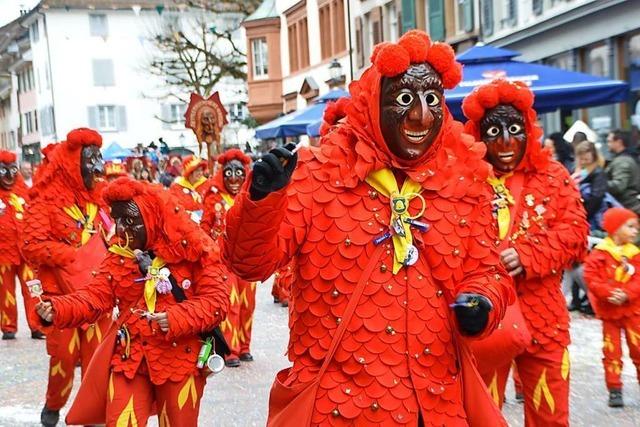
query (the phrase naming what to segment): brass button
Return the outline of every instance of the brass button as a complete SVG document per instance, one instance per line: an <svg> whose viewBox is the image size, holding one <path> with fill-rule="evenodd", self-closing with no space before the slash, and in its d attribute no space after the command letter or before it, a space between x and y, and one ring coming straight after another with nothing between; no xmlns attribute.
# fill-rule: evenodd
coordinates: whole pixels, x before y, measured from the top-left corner
<svg viewBox="0 0 640 427"><path fill-rule="evenodd" d="M187 242L186 240L182 240L181 242L182 246L186 246L185 247L187 246Z"/></svg>
<svg viewBox="0 0 640 427"><path fill-rule="evenodd" d="M333 290L332 295L333 298L337 298L339 296L339 292L337 290Z"/></svg>
<svg viewBox="0 0 640 427"><path fill-rule="evenodd" d="M383 273L387 271L387 266L384 264L383 263L380 267L380 271L383 272Z"/></svg>
<svg viewBox="0 0 640 427"><path fill-rule="evenodd" d="M373 402L371 405L371 410L373 411L377 411L379 408L379 406L377 402Z"/></svg>
<svg viewBox="0 0 640 427"><path fill-rule="evenodd" d="M438 290L436 293L437 296L440 297L443 295L443 291L442 290Z"/></svg>
<svg viewBox="0 0 640 427"><path fill-rule="evenodd" d="M378 197L378 193L375 191L370 191L369 194L369 196L372 200L377 198Z"/></svg>
<svg viewBox="0 0 640 427"><path fill-rule="evenodd" d="M334 409L332 412L332 416L335 417L339 417L340 415L339 411L337 410L339 409Z"/></svg>
<svg viewBox="0 0 640 427"><path fill-rule="evenodd" d="M180 209L179 206L175 206L175 208L174 209L176 213L179 212Z"/></svg>
<svg viewBox="0 0 640 427"><path fill-rule="evenodd" d="M351 244L351 241L348 237L345 241L345 245L348 246L352 245Z"/></svg>
<svg viewBox="0 0 640 427"><path fill-rule="evenodd" d="M460 253L459 249L457 248L456 247L453 251L453 255L456 256L458 256Z"/></svg>
<svg viewBox="0 0 640 427"><path fill-rule="evenodd" d="M423 352L425 354L430 354L430 350L428 347L424 349Z"/></svg>
<svg viewBox="0 0 640 427"><path fill-rule="evenodd" d="M465 226L467 223L466 219L462 218L459 222L459 223L461 226Z"/></svg>
<svg viewBox="0 0 640 427"><path fill-rule="evenodd" d="M389 324L386 328L386 333L392 335L396 334L395 333L395 332L394 328L390 325Z"/></svg>
<svg viewBox="0 0 640 427"><path fill-rule="evenodd" d="M172 347L175 347L173 348L177 347L177 343L175 341L171 343Z"/></svg>
<svg viewBox="0 0 640 427"><path fill-rule="evenodd" d="M185 350L186 353L191 353L191 349L190 347L186 347Z"/></svg>

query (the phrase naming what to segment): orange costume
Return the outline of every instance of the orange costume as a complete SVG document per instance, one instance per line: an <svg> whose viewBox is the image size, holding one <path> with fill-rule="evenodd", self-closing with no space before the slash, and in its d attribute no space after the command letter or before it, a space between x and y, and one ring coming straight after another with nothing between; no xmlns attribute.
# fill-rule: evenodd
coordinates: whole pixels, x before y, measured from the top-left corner
<svg viewBox="0 0 640 427"><path fill-rule="evenodd" d="M323 135L319 148L301 149L299 163L288 186L255 202L245 187L227 217L226 261L240 276L248 280L263 280L295 258L295 281L291 290L289 357L293 368L278 375L280 381L296 388L315 381L356 286L367 269L371 272L335 353L319 383L311 416L311 425L383 425L466 426L469 422L459 367L460 341L453 311L449 306L462 291L485 295L493 305L484 334L497 326L512 295L510 280L491 244L495 239L489 195L485 183L489 169L482 159L485 147L462 133L462 125L452 119L443 101L444 122L427 154L417 162L404 161L390 153L380 127L380 99L383 76L402 74L412 64L428 62L439 73L446 88L453 88L462 78L451 47L441 43L431 44L425 33L414 31L405 34L397 44L381 44L374 51L371 68L350 85L351 101L343 104L345 119ZM412 227L408 230L419 256L409 264L397 261L395 238L388 237L392 209L389 196L394 185L404 188L400 203L407 202L407 212L426 224L426 230ZM503 420L492 418L490 410L483 413L487 425L503 425ZM272 393L269 414L285 404ZM476 381L477 401L488 392ZM397 183L393 173L406 181ZM409 197L405 185L412 189ZM468 389L474 384L464 381Z"/></svg>
<svg viewBox="0 0 640 427"><path fill-rule="evenodd" d="M256 283L244 280L231 273L230 288L230 305L227 319L220 325L232 354L226 360L241 359L245 355L250 354L250 348L255 305ZM225 221L226 213L234 205L234 198L227 190L223 180L223 175L226 164L233 160L239 161L244 168L244 176L248 175L250 158L238 149L230 149L217 158L218 166L217 172L206 185L207 189L204 196L204 211L201 225L204 230L218 242L225 233Z"/></svg>
<svg viewBox="0 0 640 427"><path fill-rule="evenodd" d="M588 289L589 297L597 317L603 321L603 361L605 373L605 379L608 390L622 390L621 374L622 370L622 355L621 332L624 331L631 359L636 367L639 380L640 378L640 249L631 243L618 247L611 238L606 238L603 242L599 243L586 258L584 265L584 276ZM607 300L611 296L611 292L617 288L623 289L627 295L628 301L620 305L615 305ZM628 211L629 215L626 219L636 217L632 212ZM613 234L617 226L609 234Z"/></svg>
<svg viewBox="0 0 640 427"><path fill-rule="evenodd" d="M515 277L515 286L523 316L532 338L525 351L515 359L525 396L525 425L530 426L568 426L569 368L569 316L561 289L562 270L583 258L586 248L586 238L589 230L584 209L577 189L565 168L551 158L550 153L540 145L541 129L536 125L537 116L533 108L533 93L523 84L498 80L475 89L463 102L463 111L468 119L465 130L480 141L480 123L487 111L499 105L510 104L523 115L527 140L524 156L514 171L488 180L494 190L495 214L499 228L499 235L507 241L495 240L495 247L508 247L515 248L525 272ZM502 403L510 364L495 366L492 360L485 360L480 356L479 369L497 402Z"/></svg>
<svg viewBox="0 0 640 427"><path fill-rule="evenodd" d="M73 291L73 287L84 285L84 283L69 283L65 277L73 276L72 272L82 268L92 269L98 265L86 265L88 256L76 254L85 245L102 244L99 236L108 225L108 215L103 212L104 205L101 196L102 185L98 182L93 190L88 190L84 184L80 166L83 148L90 146L101 147L102 139L98 133L89 129L78 129L69 133L66 140L47 151L47 164L40 167L32 190L29 210L25 213L23 252L27 261L37 269L37 275L47 296L62 295ZM45 409L57 411L66 403L72 389L75 366L80 361L84 370L108 326L110 319L106 317L92 325L86 324L76 328L55 328L47 332L47 351L50 356L48 384Z"/></svg>
<svg viewBox="0 0 640 427"><path fill-rule="evenodd" d="M16 275L20 281L25 308L25 314L30 312L31 301L25 282L34 278L33 272L25 262L20 250L20 245L22 221L27 208L28 190L21 175L17 173L13 184L10 189L0 188L0 322L3 338L12 337L17 330L17 309L15 289L15 281ZM0 164L15 165L17 159L14 153L6 151L0 151ZM32 333L39 330L39 326L27 316Z"/></svg>
<svg viewBox="0 0 640 427"><path fill-rule="evenodd" d="M69 295L49 298L55 311L54 325L59 328L75 328L87 321L93 321L116 306L121 316L128 316L120 330L122 334L112 358L106 414L106 426L146 425L154 403L162 426L196 426L200 402L207 374L196 366L201 344L200 334L212 329L224 318L228 305L227 271L220 261L219 249L181 209L176 209L175 202L162 190L151 185L120 177L106 189L104 196L108 204L118 201L134 201L140 210L147 234L145 249L152 253L154 258L149 271L167 269L186 298L179 303L172 290L161 292L150 271L151 280L144 281L134 254L130 249L115 245L111 247L98 272L89 285ZM168 313L169 332L163 333L156 323L137 313Z"/></svg>
<svg viewBox="0 0 640 427"><path fill-rule="evenodd" d="M169 188L170 193L178 200L179 205L189 212L193 212L202 211L203 207L203 192L206 186L202 185L208 180L203 176L194 183L189 182L189 176L198 169L207 170L207 161L194 156L188 156L183 161L183 168L182 175L176 178Z"/></svg>

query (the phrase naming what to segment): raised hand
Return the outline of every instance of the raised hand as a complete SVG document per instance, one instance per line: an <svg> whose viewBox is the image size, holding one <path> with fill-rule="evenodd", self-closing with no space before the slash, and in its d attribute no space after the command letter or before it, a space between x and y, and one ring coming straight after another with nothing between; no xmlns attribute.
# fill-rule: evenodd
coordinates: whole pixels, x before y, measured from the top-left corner
<svg viewBox="0 0 640 427"><path fill-rule="evenodd" d="M253 169L253 176L249 191L252 200L261 200L269 194L285 187L290 181L292 175L297 163L297 155L293 150L295 146L291 144L286 145L288 146L275 148L255 162Z"/></svg>
<svg viewBox="0 0 640 427"><path fill-rule="evenodd" d="M487 298L479 294L467 293L460 293L452 305L457 318L460 330L463 335L472 336L480 334L486 328L489 317L489 313L492 309L492 304Z"/></svg>
<svg viewBox="0 0 640 427"><path fill-rule="evenodd" d="M519 255L514 248L508 248L501 252L500 257L501 262L507 270L510 276L514 277L519 274L524 272L524 268L521 263Z"/></svg>

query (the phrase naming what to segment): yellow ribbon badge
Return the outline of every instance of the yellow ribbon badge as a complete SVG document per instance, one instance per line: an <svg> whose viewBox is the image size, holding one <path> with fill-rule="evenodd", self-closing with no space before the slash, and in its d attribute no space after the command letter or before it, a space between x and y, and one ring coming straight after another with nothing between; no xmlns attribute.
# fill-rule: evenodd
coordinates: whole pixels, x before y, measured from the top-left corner
<svg viewBox="0 0 640 427"><path fill-rule="evenodd" d="M89 202L86 206L86 217L79 207L75 204L69 207L64 207L63 209L65 213L75 221L81 224L83 228L81 239L82 246L87 243L95 232L93 223L98 212L98 205Z"/></svg>
<svg viewBox="0 0 640 427"><path fill-rule="evenodd" d="M494 205L497 210L497 216L499 235L499 239L503 240L508 234L511 221L510 211L509 206L515 204L515 200L506 185L506 180L513 174L506 174L499 178L495 177L490 177L487 181L492 187L497 197L494 200Z"/></svg>
<svg viewBox="0 0 640 427"><path fill-rule="evenodd" d="M633 258L640 253L640 249L631 242L621 246L616 245L610 237L607 237L595 246L596 249L604 251L610 254L620 264L616 269L614 278L617 282L624 283L629 282L635 271L632 265L628 262Z"/></svg>
<svg viewBox="0 0 640 427"><path fill-rule="evenodd" d="M202 196L197 192L197 188L205 182L206 182L206 178L202 177L192 185L189 180L181 176L175 179L176 184L177 184L189 190L190 194L194 200L198 203L202 202Z"/></svg>

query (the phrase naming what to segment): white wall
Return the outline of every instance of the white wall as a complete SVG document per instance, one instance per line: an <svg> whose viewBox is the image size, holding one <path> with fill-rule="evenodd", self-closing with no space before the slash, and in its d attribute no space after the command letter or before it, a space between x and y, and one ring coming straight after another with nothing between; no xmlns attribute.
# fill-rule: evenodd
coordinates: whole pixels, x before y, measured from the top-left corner
<svg viewBox="0 0 640 427"><path fill-rule="evenodd" d="M161 116L161 104L174 101L161 101L147 98L158 93L159 81L151 77L144 69L144 65L153 55L155 48L146 39L159 28L160 18L156 11L143 11L137 16L130 10L115 11L111 10L98 11L51 9L46 12L46 19L48 35L57 138L62 140L71 129L89 125L88 106L105 105L125 106L126 110L126 131L101 131L106 146L115 140L123 146L132 147L139 143L146 144L161 137L171 145L179 145L183 140L187 146L195 146L195 138L190 130L181 127L168 129L156 117ZM92 59L112 59L114 66L114 87L94 87ZM226 81L219 87L223 104L246 100L246 84ZM33 45L34 59L34 68L38 69L41 81L48 60L44 28L40 27L40 42ZM90 35L89 13L107 14L108 36L103 38ZM40 108L52 103L51 91L44 89L39 96ZM42 143L51 142L52 138ZM243 40L240 34L238 40Z"/></svg>

